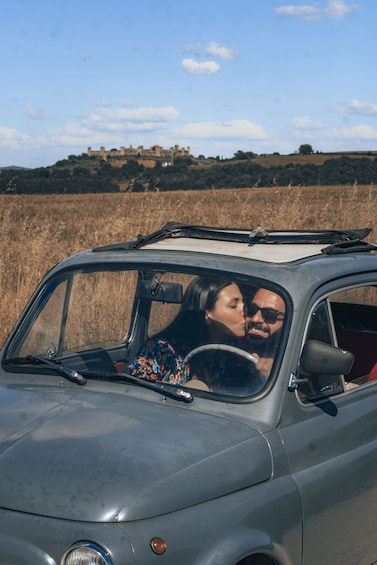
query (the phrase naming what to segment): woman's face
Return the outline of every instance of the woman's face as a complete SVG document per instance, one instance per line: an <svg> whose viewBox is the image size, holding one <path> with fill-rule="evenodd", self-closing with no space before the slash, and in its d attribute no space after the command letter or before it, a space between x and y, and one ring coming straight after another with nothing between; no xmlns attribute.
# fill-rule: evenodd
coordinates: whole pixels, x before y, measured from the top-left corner
<svg viewBox="0 0 377 565"><path fill-rule="evenodd" d="M243 298L240 290L237 284L233 283L224 288L219 292L217 300L213 309L206 311L205 318L212 338L221 337L227 337L232 336L241 337L245 337L245 322Z"/></svg>

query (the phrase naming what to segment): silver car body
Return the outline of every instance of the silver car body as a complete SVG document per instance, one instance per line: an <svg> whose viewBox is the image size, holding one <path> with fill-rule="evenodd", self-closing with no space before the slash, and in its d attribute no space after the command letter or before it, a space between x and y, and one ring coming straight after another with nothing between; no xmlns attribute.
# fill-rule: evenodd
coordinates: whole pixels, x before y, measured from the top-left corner
<svg viewBox="0 0 377 565"><path fill-rule="evenodd" d="M88 546L87 562L103 565L156 564L228 565L369 564L377 562L377 381L354 382L341 375L342 390L326 383L315 397L300 395L300 361L316 309L336 293L362 288L374 293L377 283L377 248L353 234L334 244L331 232L301 232L272 232L275 239L271 244L264 229L240 233L247 241L232 241L241 230L196 229L173 225L171 230L146 240L83 252L60 263L41 281L0 353L0 563L4 565L64 565L82 562L68 559L75 544ZM200 391L189 391L192 401L185 402L166 393L105 377L109 370L101 367L102 352L120 359L120 347L99 347L89 370L102 371L102 378L89 378L80 384L52 367L53 356L46 353L45 362L33 358L24 343L60 281L83 272L115 272L126 267L136 271L220 274L242 281L264 281L283 295L287 309L286 324L271 376L261 393L242 398L221 397ZM81 366L73 353L67 362L68 369L85 375L87 350L80 352ZM377 363L377 302L366 305L373 309L374 327L361 328L360 333L376 336L375 358ZM125 344L130 347L143 317L134 316ZM340 344L332 343L333 350L340 351ZM329 361L325 354L318 366Z"/></svg>

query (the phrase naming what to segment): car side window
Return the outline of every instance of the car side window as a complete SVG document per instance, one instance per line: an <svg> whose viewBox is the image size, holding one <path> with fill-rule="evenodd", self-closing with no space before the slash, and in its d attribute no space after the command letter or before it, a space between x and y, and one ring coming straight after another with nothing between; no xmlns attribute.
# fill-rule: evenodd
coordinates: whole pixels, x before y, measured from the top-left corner
<svg viewBox="0 0 377 565"><path fill-rule="evenodd" d="M328 300L321 301L313 312L311 318L307 336L307 340L318 340L333 345L335 344L332 314Z"/></svg>
<svg viewBox="0 0 377 565"><path fill-rule="evenodd" d="M366 285L340 291L332 294L326 299L319 303L312 314L307 334L306 341L313 340L332 345L350 352L354 355L354 360L351 370L343 375L312 375L310 379L302 378L298 386L298 395L301 401L305 402L351 390L377 380L377 285Z"/></svg>
<svg viewBox="0 0 377 565"><path fill-rule="evenodd" d="M298 385L297 393L302 402L311 402L318 399L335 394L338 394L345 391L343 375L323 374L308 376L304 374L301 375L302 378ZM311 342L321 342L331 346L337 346L335 330L330 301L326 299L318 304L312 313L306 337L306 343Z"/></svg>
<svg viewBox="0 0 377 565"><path fill-rule="evenodd" d="M352 352L355 357L353 366L349 374L345 375L346 387L351 388L377 380L377 285L368 285L343 291L335 294L330 297L338 346Z"/></svg>

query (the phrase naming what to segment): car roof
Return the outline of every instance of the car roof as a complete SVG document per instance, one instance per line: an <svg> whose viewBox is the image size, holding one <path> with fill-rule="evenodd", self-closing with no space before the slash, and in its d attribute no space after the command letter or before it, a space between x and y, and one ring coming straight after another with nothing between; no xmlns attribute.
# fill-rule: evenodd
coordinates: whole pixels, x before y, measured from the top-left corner
<svg viewBox="0 0 377 565"><path fill-rule="evenodd" d="M304 245L300 246L290 245L285 245L282 247L270 246L266 248L256 245L251 246L240 243L212 241L205 240L201 241L199 245L194 240L166 240L151 244L146 246L147 249L170 250L185 252L189 251L205 253L209 253L239 257L276 263L285 263L290 262L320 254L323 246L315 245Z"/></svg>
<svg viewBox="0 0 377 565"><path fill-rule="evenodd" d="M260 226L252 230L189 225L170 222L157 231L145 236L139 235L138 240L100 247L92 250L96 252L115 251L130 249L136 249L204 253L223 255L250 259L272 263L289 263L306 260L318 256L370 251L377 251L377 245L363 241L372 230L368 228L349 230L291 230L269 231Z"/></svg>

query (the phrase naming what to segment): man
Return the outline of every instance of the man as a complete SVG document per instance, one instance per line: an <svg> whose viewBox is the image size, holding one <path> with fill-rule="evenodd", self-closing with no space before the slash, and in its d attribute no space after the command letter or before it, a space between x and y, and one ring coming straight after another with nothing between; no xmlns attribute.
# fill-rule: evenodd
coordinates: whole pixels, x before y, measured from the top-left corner
<svg viewBox="0 0 377 565"><path fill-rule="evenodd" d="M285 304L281 296L276 293L264 288L260 288L246 305L246 320L247 348L258 360L255 367L261 376L265 378L269 376L273 363L275 354L278 346L285 315Z"/></svg>

